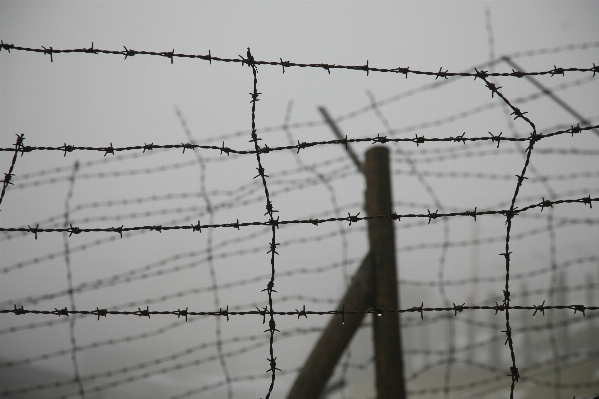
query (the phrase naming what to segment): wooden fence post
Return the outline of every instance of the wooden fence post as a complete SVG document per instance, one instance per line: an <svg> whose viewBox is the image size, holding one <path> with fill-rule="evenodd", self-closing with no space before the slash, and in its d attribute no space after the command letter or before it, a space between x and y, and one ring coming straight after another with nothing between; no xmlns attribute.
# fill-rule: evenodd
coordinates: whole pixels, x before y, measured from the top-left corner
<svg viewBox="0 0 599 399"><path fill-rule="evenodd" d="M343 316L332 316L329 322L305 363L287 397L289 399L315 399L319 398L334 370L335 366L360 325L365 314L347 314ZM365 258L352 280L337 310L344 309L358 311L367 310L373 308L373 265L372 258L369 253Z"/></svg>
<svg viewBox="0 0 599 399"><path fill-rule="evenodd" d="M388 312L381 316L373 315L373 331L375 359L377 399L406 399L404 378L399 319L399 314L395 312ZM395 240L393 220L389 219L374 219L368 221L368 229L370 248L374 265L375 295L375 307L382 309L399 309L395 248ZM366 203L368 216L381 215L389 215L392 211L392 204L389 151L386 147L378 146L372 148L366 152L364 167L366 179Z"/></svg>

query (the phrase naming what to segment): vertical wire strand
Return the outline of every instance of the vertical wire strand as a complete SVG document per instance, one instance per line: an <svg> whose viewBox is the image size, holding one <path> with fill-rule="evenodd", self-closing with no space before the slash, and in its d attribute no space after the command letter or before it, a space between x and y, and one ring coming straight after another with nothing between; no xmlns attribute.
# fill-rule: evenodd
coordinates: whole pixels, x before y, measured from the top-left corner
<svg viewBox="0 0 599 399"><path fill-rule="evenodd" d="M222 321L221 317L216 317L215 320L216 345L217 353L222 370L225 376L227 393L229 399L233 398L233 390L231 380L231 376L223 353L222 340L222 331L221 327ZM209 272L210 273L215 310L221 308L219 294L218 283L214 266L213 257L213 229L208 229L206 249ZM205 180L206 176L206 164L200 152L194 148L193 152L200 166L200 194L206 205L206 209L209 216L209 223L211 226L214 222L214 210L206 188ZM191 144L196 144L191 131L180 109L176 107L175 110L185 134Z"/></svg>
<svg viewBox="0 0 599 399"><path fill-rule="evenodd" d="M75 332L75 326L77 315L73 314L69 320L69 333L71 348L71 360L73 367L75 380L78 386L79 396L83 399L85 398L85 389L80 374L77 356L77 342ZM70 255L69 238L67 232L63 232L64 254L70 306L73 311L76 311L76 304L74 296L71 263ZM73 196L76 175L79 169L79 162L75 160L69 180L69 186L65 202L64 223L63 225L66 229L70 224L70 202Z"/></svg>

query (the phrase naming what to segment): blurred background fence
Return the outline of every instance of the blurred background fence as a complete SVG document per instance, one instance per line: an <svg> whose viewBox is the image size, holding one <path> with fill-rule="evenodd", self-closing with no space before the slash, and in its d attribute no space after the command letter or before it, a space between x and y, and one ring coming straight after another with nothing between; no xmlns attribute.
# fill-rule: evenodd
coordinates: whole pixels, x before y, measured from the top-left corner
<svg viewBox="0 0 599 399"><path fill-rule="evenodd" d="M180 125L180 138L118 146L119 135L102 137L103 144L86 146L51 136L52 145L38 145L20 132L11 144L2 142L3 183L0 237L2 285L0 325L2 397L207 397L284 396L329 317L344 317L337 303L368 249L363 177L345 148L353 148L359 159L369 146L385 144L391 151L394 209L381 217L390 219L396 228L400 309L369 309L373 315L399 310L408 397L586 397L599 393L598 287L599 271L597 202L599 190L599 114L576 118L551 97L573 92L596 110L596 66L571 63L525 73L506 64L521 59L596 52L599 43L565 46L498 57L464 71L419 71L404 67L378 68L373 65L296 64L290 61L263 61L249 50L238 57L124 50L28 48L2 42L2 58L26 51L55 64L68 57L118 57L176 64L187 57L219 69L223 62L236 64L250 83L238 88L247 98L247 109L214 109L209 112L245 114L249 130L213 135L186 121L187 111L173 109ZM346 137L338 140L324 119L293 121L294 101L288 101L280 124L264 128L260 115L269 111L259 101L269 94L260 84L273 73L303 72L303 68L315 68L325 75L340 73L380 75L385 79L426 79L426 83L383 99L367 91L368 105L331 116ZM335 371L323 397L374 397L371 322L367 317ZM427 108L425 120L410 118L412 108ZM530 83L525 76L537 78L544 90Z"/></svg>

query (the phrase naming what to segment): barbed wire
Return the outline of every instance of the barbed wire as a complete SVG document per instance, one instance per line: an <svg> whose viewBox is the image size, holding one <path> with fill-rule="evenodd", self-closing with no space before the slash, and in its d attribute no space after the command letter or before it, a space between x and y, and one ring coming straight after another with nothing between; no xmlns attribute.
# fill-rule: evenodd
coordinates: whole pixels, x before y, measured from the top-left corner
<svg viewBox="0 0 599 399"><path fill-rule="evenodd" d="M365 65L355 65L299 63L288 61L283 61L281 57L279 61L270 61L256 60L249 54L244 57L240 55L234 58L228 58L213 56L209 50L208 55L176 53L172 51L162 52L129 49L123 45L124 50L106 50L93 47L93 42L91 48L67 49L55 49L51 46L47 48L43 46L40 48L22 47L0 41L0 48L10 53L12 50L39 53L49 56L52 63L54 54L68 54L72 53L118 55L123 56L125 60L136 55L147 55L168 58L173 65L175 58L193 58L211 62L241 63L242 66L247 65L251 67L265 65L282 67L283 74L286 68L298 67L303 68L317 68L326 70L330 74L331 70L339 69L363 71L368 75L372 72L392 73L405 75L407 79L408 74L433 76L437 79L457 76L466 77L477 77L496 76L521 78L525 76L556 75L562 75L566 72L588 72L599 73L599 66L594 65L588 68L558 67L554 66L552 70L533 72L516 71L499 73L495 72L490 73L484 70L472 72L450 72L440 67L438 72L414 70L409 67L379 68L370 66L367 60Z"/></svg>
<svg viewBox="0 0 599 399"><path fill-rule="evenodd" d="M345 316L343 315L368 314L382 316L386 313L419 313L436 311L441 312L455 312L455 316L465 310L492 310L498 312L512 309L517 310L531 310L542 313L546 310L557 309L568 309L585 316L585 312L591 310L599 310L599 306L571 305L548 305L528 306L496 304L495 306L481 305L455 305L451 307L443 307L427 308L423 306L401 309L387 309L377 308L360 311L354 310L339 310L317 311L302 310L286 311L272 311L273 315L281 316L328 315ZM135 311L121 311L104 309L86 310L71 310L67 308L48 310L25 309L14 305L14 309L1 309L0 313L19 315L29 314L62 316L77 315L94 315L99 319L108 315L116 315L146 317L151 318L152 315L168 315L180 317L191 316L214 316L225 317L254 315L263 317L270 316L271 311L260 309L245 311L230 311L227 307L218 311L189 311L187 307L185 310L150 311L148 306L145 311L140 308Z"/></svg>
<svg viewBox="0 0 599 399"><path fill-rule="evenodd" d="M148 278L165 276L172 273L176 273L196 267L207 262L207 257L184 264L180 264L169 268L163 268L167 264L185 258L193 257L206 253L202 250L175 255L147 265L118 274L114 274L101 279L84 282L73 288L73 293L79 293L127 283ZM440 248L444 245L448 247L460 247L500 242L505 239L501 236L497 236L481 240L450 242L446 244L441 242L435 243L409 245L398 248L400 252L405 253L416 250ZM4 301L0 303L0 307L8 306L13 303L24 304L36 304L68 295L68 290L62 290L57 292ZM281 276L292 276L299 273L319 273L341 267L342 263L336 262L329 265L310 269L302 268L286 271ZM488 283L501 281L505 276L493 276L476 278L462 279L447 282L446 286L458 286L475 282L484 282ZM320 235L288 240L279 244L283 247L297 243L316 242L329 237L334 237L338 233L333 231ZM225 259L235 256L240 256L262 252L260 248L252 247L231 252L226 252L215 255L214 259ZM556 270L573 266L597 261L598 257L594 256L589 256L566 261L559 265L555 265ZM248 279L243 279L219 286L220 290L262 281L269 276L263 275ZM524 273L517 274L511 279L520 279L534 277L550 272L552 268L542 268ZM511 236L513 241L548 231L546 228L537 228ZM410 281L400 280L399 284L417 286L438 286L439 282L431 281ZM223 244L240 243L240 238L223 242L219 247L224 248ZM195 288L188 291L190 293L198 293L205 292L206 288ZM354 258L347 261L348 265L357 263L360 259ZM251 239L258 234L246 236ZM158 271L150 272L158 267Z"/></svg>
<svg viewBox="0 0 599 399"><path fill-rule="evenodd" d="M10 181L14 175L13 172L18 154L18 152L22 149L24 138L24 134L20 134L22 135L17 135L17 140L14 146L15 148L13 149L14 153L8 172L4 174L4 178L2 181L2 189L0 193L0 206L3 200L8 186L14 184Z"/></svg>
<svg viewBox="0 0 599 399"><path fill-rule="evenodd" d="M171 329L185 324L182 320L172 324L170 328L162 328L153 333L146 333L99 341L69 349L64 349L27 358L8 361L0 364L0 368L15 367L70 354L73 351L79 352L124 343L129 343L165 333ZM420 327L454 316L450 314L440 314L423 320L418 316L411 320L401 319L401 328ZM289 295L278 298L279 304L295 300L304 302L333 304L338 301L333 298L316 298L299 295ZM454 353L464 352L489 345L494 342L498 342L502 338L492 337L488 339L455 348ZM222 340L222 346L234 343L259 340L263 335L250 335L248 336L237 336ZM411 355L430 354L440 356L446 356L448 351L444 350L416 349L416 350L403 350L404 355ZM461 317L457 321L464 323L491 329L497 329L499 325ZM323 331L323 327L299 328L284 331L285 335L303 334ZM547 326L530 326L514 329L515 334L525 333L533 331L542 331ZM580 323L582 319L573 319L556 323L557 327ZM216 346L216 341L193 346L193 348L203 349ZM246 305L239 305L232 308L237 309L256 307L257 303ZM593 313L585 317L589 319L599 318L599 314ZM360 329L371 328L371 323L362 323ZM202 318L188 318L189 322L198 321ZM576 287L567 287L568 290L575 290L580 288ZM115 305L115 309L120 307ZM134 304L127 305L136 306ZM185 351L189 351L188 347Z"/></svg>
<svg viewBox="0 0 599 399"><path fill-rule="evenodd" d="M472 211L441 213L429 211L425 214L398 214L394 212L386 215L362 216L349 214L345 217L335 218L287 220L272 219L267 221L239 222L217 224L198 224L169 226L157 225L152 225L128 227L90 228L80 228L72 225L67 228L50 228L30 227L0 228L0 232L30 232L36 237L41 233L67 232L70 236L83 233L100 232L112 232L120 235L125 232L140 231L155 231L160 232L174 230L189 230L201 232L201 229L218 228L233 228L238 230L242 227L255 226L271 226L275 228L281 225L310 224L317 226L323 223L345 221L351 224L376 219L401 220L401 218L423 218L429 221L439 218L462 216L472 217L476 220L478 216L493 215L508 215L513 216L529 210L539 208L543 209L554 205L574 203L580 203L592 207L592 203L599 201L599 197L593 197L588 196L580 198L550 201L546 200L519 208L496 210L484 210L480 211L476 208ZM0 268L0 273L7 273L18 267Z"/></svg>
<svg viewBox="0 0 599 399"><path fill-rule="evenodd" d="M152 145L153 148L163 148L204 149L218 150L222 154L230 153L254 155L264 154L275 151L300 150L317 146L330 145L346 145L350 143L370 142L372 144L392 142L410 142L419 145L428 142L450 142L461 143L481 141L496 142L498 149L500 142L537 142L545 138L569 134L573 136L584 131L596 129L599 125L581 127L580 123L576 126L572 126L568 129L559 130L548 133L537 133L533 125L532 137L514 137L504 136L500 133L495 135L489 131L487 136L466 137L464 133L456 136L428 138L417 135L413 138L383 136L379 134L375 137L351 138L346 138L342 140L332 140L309 142L299 142L295 145L272 147L261 147L256 144L255 150L236 150L228 147L206 146L191 143ZM145 146L113 147L111 142L111 147L92 147L60 146L56 147L38 146L21 146L19 150L22 154L34 151L58 151L62 152L83 151L105 152L103 156L121 151L143 150ZM0 151L16 151L10 148L0 148ZM510 104L515 113L520 112L518 108ZM516 117L529 119L524 114ZM494 93L499 93L493 84Z"/></svg>
<svg viewBox="0 0 599 399"><path fill-rule="evenodd" d="M89 151L104 152L104 156L118 152L142 150L141 154L155 150L192 150L195 154L196 160L189 162L181 162L154 168L123 170L108 172L81 174L79 178L116 177L154 173L197 165L201 168L200 180L201 188L200 196L206 203L206 207L190 207L186 209L173 209L172 213L196 213L209 214L210 220L207 224L201 224L200 220L185 225L180 223L189 223L190 216L168 223L129 227L94 227L90 228L76 227L80 223L92 223L98 221L114 220L118 221L136 217L141 213L132 213L120 215L100 216L78 220L73 227L68 206L66 219L70 224L61 228L55 227L57 219L47 218L42 223L54 225L41 227L36 222L36 226L0 228L1 232L8 238L10 233L33 234L37 240L38 233L61 232L65 237L65 249L62 253L50 254L0 269L0 273L5 274L31 264L64 255L68 265L68 258L72 250L85 250L91 247L116 240L118 236L112 236L108 239L96 240L71 249L66 238L86 232L102 232L117 233L120 238L128 238L136 234L148 233L152 231L187 230L202 232L202 228L208 230L208 245L206 250L190 253L186 256L193 257L206 253L207 257L184 265L177 265L169 269L150 271L156 266L176 261L182 257L179 253L169 260L160 261L129 272L123 273L115 280L102 279L95 284L84 283L74 288L69 279L69 288L66 293L71 299L70 310L65 307L52 310L26 309L15 301L12 309L3 309L0 314L25 315L23 314L65 316L71 321L76 316L97 318L120 315L147 317L162 315L177 316L178 319L193 317L216 317L217 323L215 346L218 354L135 375L130 375L109 383L97 385L91 388L90 392L96 392L123 384L166 373L186 367L190 367L210 361L220 361L225 379L221 382L200 387L181 394L175 397L185 397L226 385L229 398L232 398L232 383L257 377L241 377L233 376L228 373L225 358L239 355L252 349L237 349L225 353L219 325L221 318L244 315L261 317L264 325L268 319L268 329L264 331L269 334L269 370L270 383L266 399L272 394L276 375L284 375L291 370L281 371L277 366L273 343L280 337L286 337L287 331L279 332L276 327L275 317L288 316L303 318L310 316L340 316L343 321L346 314L371 314L381 316L390 312L410 314L424 323L424 312L445 312L436 319L440 321L447 318L450 326L450 345L443 355L448 357L432 365L427 365L428 369L442 364L446 367L444 387L408 391L414 395L443 392L447 396L449 392L467 389L487 384L491 381L500 381L499 376L495 379L478 380L469 384L450 385L451 364L462 361L454 358L457 348L454 343L453 320L463 319L464 323L494 329L496 324L461 318L456 319L457 314L467 310L482 310L500 312L505 312L505 337L510 350L511 364L510 370L511 384L510 395L513 399L516 382L522 380L556 388L566 387L595 386L591 384L562 384L559 380L561 356L554 350L553 358L546 361L546 365L554 365L558 381L548 384L529 375L521 377L517 366L512 335L533 328L552 332L554 327L561 323L554 323L552 319L543 326L528 326L523 329L512 328L510 321L510 310L533 311L533 316L539 313L544 315L545 310L572 310L574 314L582 313L584 317L594 318L596 314L591 312L598 310L597 306L553 304L553 293L570 291L580 289L584 285L577 285L570 287L554 287L555 273L562 265L558 265L555 259L555 230L563 225L596 224L596 220L589 218L555 218L552 213L554 204L579 203L591 207L599 198L591 198L590 189L581 194L587 197L556 199L556 193L548 182L556 180L571 180L575 178L593 178L598 176L593 172L579 172L557 175L542 175L536 171L531 161L534 145L545 138L569 134L573 136L584 131L596 129L599 125L564 127L550 133L538 133L535 123L530 119L516 105L538 98L545 94L535 93L527 97L510 100L500 91L500 87L491 78L505 76L518 77L544 75L563 75L567 72L593 72L593 78L599 69L594 63L592 68L559 68L555 66L552 70L537 72L512 71L511 73L498 73L486 71L481 68L474 68L475 72L448 72L440 68L438 72L411 70L407 68L396 68L390 69L370 67L368 61L363 66L319 64L305 64L293 63L282 59L278 62L255 60L248 47L247 55L236 58L226 58L212 57L210 51L207 56L166 52L134 51L126 48L122 51L99 50L92 47L88 49L55 50L51 47L39 49L20 47L0 42L0 49L34 52L49 55L52 62L54 54L73 53L85 53L121 55L127 58L136 55L149 55L169 58L172 64L175 57L196 58L208 61L237 62L252 69L253 79L253 90L251 94L252 118L251 141L253 148L248 150L225 147L225 141L220 145L202 145L188 134L189 143L154 145L153 143L128 147L114 147L111 142L109 147L78 147L66 144L56 147L23 146L22 138L13 148L1 148L0 151L15 152L9 172L5 177L0 203L9 184L13 184L11 178L17 155L39 150L56 151L63 152L63 158L68 153L76 151ZM347 259L347 247L346 236L357 231L364 231L364 225L351 228L353 223L381 218L399 222L403 218L416 218L413 223L403 223L397 227L402 228L429 225L438 222L444 222L444 237L442 242L431 242L407 245L399 249L408 251L425 248L442 248L439 260L439 277L437 282L419 282L400 280L397 284L425 284L439 287L443 295L445 285L452 285L452 281L445 281L443 273L446 253L450 247L467 246L477 246L481 244L499 241L501 237L451 242L449 238L448 220L458 216L473 217L474 221L480 216L498 216L505 217L506 233L503 239L505 243L505 253L499 254L505 258L506 274L500 278L505 282L503 298L499 298L495 305L449 305L447 296L443 297L445 303L443 307L424 307L424 301L420 306L402 309L383 309L375 308L364 311L338 310L307 310L304 303L302 310L284 311L273 309L273 298L275 275L275 257L277 248L292 243L316 241L338 236L345 242L342 262L320 268L302 269L314 273L320 273L327 268L335 268L360 259ZM259 65L279 66L283 68L283 74L286 67L299 67L322 68L330 73L330 69L342 69L366 72L389 72L405 74L406 79L408 74L435 76L435 79L448 80L448 77L473 77L482 81L491 92L493 99L496 94L501 101L498 106L509 108L515 119L523 119L532 130L527 137L518 135L511 123L512 136L508 137L488 132L489 136L473 137L465 138L465 133L451 137L429 138L419 137L418 133L414 138L405 138L388 137L397 134L399 130L393 130L379 108L383 104L390 99L378 101L372 96L370 108L382 122L385 128L385 132L374 137L367 137L339 140L303 142L277 147L260 146L258 132L274 131L275 127L259 130L256 126L256 103L260 94L257 90L257 74ZM522 153L522 147L519 151L499 149L501 141L528 145L524 153L524 164L520 174L516 175L517 181L511 201L503 206L480 211L475 207L473 211L466 211L458 209L444 210L441 202L432 197L435 213L428 209L426 213L395 213L390 210L388 215L362 216L358 213L351 215L352 204L340 206L336 203L334 189L328 183L333 180L356 175L354 173L342 173L343 166L335 170L322 173L314 167L310 168L299 161L299 151L306 148L353 143L365 143L378 144L393 143L397 145L403 142L419 145L428 142L452 142L467 144L497 144L496 153ZM165 274L170 272L174 273L207 262L212 276L212 285L146 299L145 311L142 299L128 304L139 303L137 311L109 308L90 310L77 310L74 305L73 294L84 290L97 288ZM271 238L267 253L270 258L271 274L222 284L218 284L215 278L212 260L216 255L212 252L218 246L261 237L269 232ZM229 155L252 155L256 156L258 185L247 184L243 189L229 190L226 195L233 197L213 204L204 183L206 174L204 162L208 162L232 159ZM273 206L272 199L277 193L289 192L298 189L298 182L307 185L323 184L328 188L335 217L316 217L289 219L273 218L276 211ZM518 239L541 232L548 232L550 237L551 267L510 275L510 244ZM255 310L238 310L238 307L220 307L218 291L238 284L263 283L265 279L269 280L266 289L268 306L262 307L258 303ZM414 166L418 162L432 162L430 158L420 158L425 152L420 153L415 160L410 159L413 153L398 149L398 153L411 168L410 172L395 170L395 174L417 177L423 186L428 187L424 177L449 178L478 178L488 180L509 180L513 178L507 175L469 172L441 171L420 171ZM519 295L510 292L509 282L514 280L537 275L548 272L552 273L552 282L548 290L525 291L520 297L524 298L537 295L548 295L552 305L529 305L516 306L509 302ZM313 178L279 180L266 174L260 157L272 151L294 151L298 165L294 172L289 173L313 172ZM150 311L149 304L163 302L169 298L181 297L193 292L213 292L216 311L188 311L189 308L166 311ZM237 219L232 223L213 223L214 208L222 204L222 209L230 209L259 202L261 198L266 201L266 221L241 222ZM339 227L338 231L329 232L311 237L277 243L276 231L281 227L299 224L316 224L335 222ZM82 381L90 381L99 378L107 378L120 373L116 370L92 374L80 378L77 374L74 380L39 385L35 387L21 388L23 392L70 385L77 383L79 387L78 392L66 393L63 397L84 396ZM237 228L261 225L261 230L230 241L225 244L212 245L211 235L215 228ZM548 201L544 197L534 196L530 197L531 203L521 205L524 199L519 194L527 172L536 176L530 178L529 183L537 182L542 183L548 194ZM545 219L548 226L516 234L512 233L512 220L517 216ZM486 156L490 151L481 151L463 150L451 148L444 152L430 149L431 154L443 153L446 159L455 159L459 157ZM486 110L485 105L463 113L424 123L439 125ZM483 281L492 282L500 280L499 275L489 277L453 280L455 286ZM69 180L62 177L48 179L19 184L19 188L44 184L52 184ZM575 154L579 151L587 155L596 155L593 150L561 149L546 149L544 153ZM261 252L265 249L259 246L235 251L222 252L223 257ZM66 295L62 292L33 297L24 298L24 301L35 302ZM185 351L154 359L155 364L175 360L185 355ZM152 362L143 362L136 365L119 369L121 373L146 369ZM470 360L466 364L493 372L502 372L501 378L505 378L501 368L478 364ZM311 298L304 296L296 296L295 300L308 300L314 303L334 303L331 298ZM557 86L555 88L565 88L583 84L592 81L592 76ZM290 129L303 124L309 126L311 122L289 123L287 116L284 125L278 128L290 133ZM528 214L524 212L538 208L550 208L548 217L544 218L537 214ZM596 261L594 256L572 260L570 265ZM248 192L256 192L261 187L264 191L264 197L248 198ZM74 360L79 347L75 342L64 354L70 353ZM203 159L200 150L215 154L218 149L219 154L213 158ZM299 269L278 273L276 277L289 276L299 273ZM342 366L344 380L348 368L352 367L347 357ZM150 216L169 213L162 211L147 211L144 216ZM23 180L42 175L45 173L35 172L23 176ZM16 326L3 330L13 332L26 328L26 326ZM577 48L576 46L562 46L551 50L558 51ZM430 85L413 91L415 93L438 87ZM341 120L354 117L357 111L336 119ZM251 347L255 348L266 346L266 342L260 342ZM104 163L104 159L100 161L90 161L89 166ZM15 390L0 393L4 397L20 390ZM279 184L286 187L279 191L271 189ZM347 209L348 217L343 217L339 214ZM67 197L68 202L72 193L72 179L71 188ZM572 321L563 321L562 325L571 325ZM494 65L499 61L492 60L487 64ZM57 168L53 170L58 173L65 169ZM482 346L481 342L477 342L473 347ZM71 332L75 322L70 322ZM342 226L344 222L350 223L347 227ZM33 323L41 327L45 323ZM131 158L136 157L138 153L132 154ZM402 129L415 129L413 126ZM493 337L488 342L495 342ZM556 341L551 343L556 348ZM323 214L331 213L330 209ZM181 319L178 326L184 323ZM441 84L437 81L434 85Z"/></svg>

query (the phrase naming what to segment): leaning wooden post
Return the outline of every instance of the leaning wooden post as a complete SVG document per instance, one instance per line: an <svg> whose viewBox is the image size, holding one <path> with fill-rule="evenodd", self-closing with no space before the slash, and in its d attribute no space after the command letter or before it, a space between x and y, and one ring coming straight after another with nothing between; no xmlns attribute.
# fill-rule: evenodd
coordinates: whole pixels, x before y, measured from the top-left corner
<svg viewBox="0 0 599 399"><path fill-rule="evenodd" d="M333 316L311 352L287 397L289 399L315 399L319 398L333 372L338 361L348 346L360 325L365 314L360 313L356 314L345 314L341 316ZM338 308L341 311L364 311L373 308L373 263L370 253L364 259L360 267L354 276Z"/></svg>
<svg viewBox="0 0 599 399"><path fill-rule="evenodd" d="M382 399L390 398L397 399L406 399L399 320L399 313L393 312L388 312L380 316L373 315L373 332L375 356L377 398ZM369 242L374 265L375 293L375 307L379 309L399 309L395 248L394 225L392 219L382 218L368 221ZM386 147L379 146L372 148L366 152L364 168L366 179L366 203L368 216L387 215L392 212L392 204L389 151Z"/></svg>

